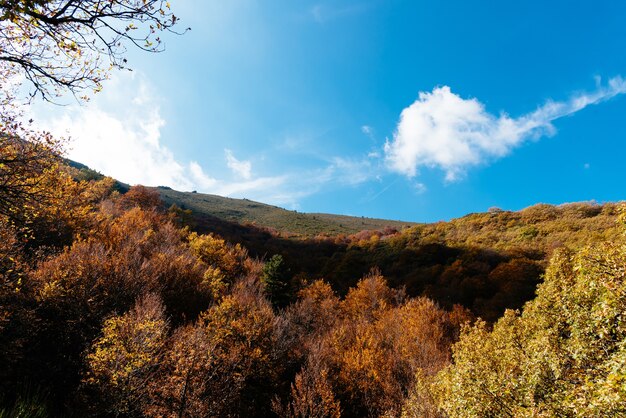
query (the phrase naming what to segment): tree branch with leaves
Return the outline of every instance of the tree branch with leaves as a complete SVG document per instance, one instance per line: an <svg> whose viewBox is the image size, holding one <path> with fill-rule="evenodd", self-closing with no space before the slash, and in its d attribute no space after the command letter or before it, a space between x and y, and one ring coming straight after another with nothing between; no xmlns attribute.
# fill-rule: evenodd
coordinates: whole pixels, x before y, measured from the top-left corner
<svg viewBox="0 0 626 418"><path fill-rule="evenodd" d="M173 29L179 19L171 12L169 2L164 0L0 0L0 62L11 74L25 77L31 86L30 97L38 96L49 101L68 91L80 99L86 99L89 90L96 92L101 89L101 84L114 68L122 69L127 68L127 51L129 46L152 52L162 52L164 48L159 32L177 32Z"/></svg>

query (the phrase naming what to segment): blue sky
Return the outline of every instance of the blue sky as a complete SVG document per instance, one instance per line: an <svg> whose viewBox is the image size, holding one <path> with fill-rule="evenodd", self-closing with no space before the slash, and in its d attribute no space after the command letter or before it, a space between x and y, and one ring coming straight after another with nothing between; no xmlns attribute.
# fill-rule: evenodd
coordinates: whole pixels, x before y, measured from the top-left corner
<svg viewBox="0 0 626 418"><path fill-rule="evenodd" d="M69 156L123 181L248 198L306 212L325 212L416 221L436 221L496 207L515 210L540 202L557 203L587 200L612 201L624 199L622 157L626 151L626 49L626 4L612 1L527 1L523 2L411 1L315 1L189 0L171 4L183 25L193 29L183 36L165 36L166 52L150 55L133 50L129 57L133 72L116 73L91 103L60 108L38 103L32 112L42 127L73 138Z"/></svg>

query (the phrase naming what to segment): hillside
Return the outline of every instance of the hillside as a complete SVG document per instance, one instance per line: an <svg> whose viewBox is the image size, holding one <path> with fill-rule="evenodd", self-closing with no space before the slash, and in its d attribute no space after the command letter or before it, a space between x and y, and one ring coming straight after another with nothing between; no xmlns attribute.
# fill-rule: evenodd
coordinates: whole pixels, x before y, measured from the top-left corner
<svg viewBox="0 0 626 418"><path fill-rule="evenodd" d="M163 187L156 188L167 207L174 204L183 209L189 209L197 216L211 216L227 222L233 222L241 224L250 224L260 227L272 229L284 234L299 237L313 237L320 234L328 235L353 234L363 230L372 230L388 228L402 229L415 224L400 221L317 213L303 213L245 199L239 199L192 192L182 192Z"/></svg>
<svg viewBox="0 0 626 418"><path fill-rule="evenodd" d="M402 288L411 296L425 295L447 308L459 303L487 321L496 321L508 307L517 309L534 296L552 253L559 248L577 250L590 243L616 239L619 235L617 222L618 205L613 203L601 204L585 202L556 205L539 204L517 211L491 210L485 213L475 213L445 222L414 224L403 222L325 214L300 213L245 199L236 199L192 192L179 192L166 187L146 188L159 193L163 208L178 207L179 221L195 232L217 234L229 242L242 245L252 257L266 261L274 255L281 255L290 280L289 286L292 296L307 283L320 278L327 280L340 295L344 295L370 270L379 269L393 287ZM87 167L75 165L83 178L98 178ZM116 189L125 194L129 186L116 182Z"/></svg>
<svg viewBox="0 0 626 418"><path fill-rule="evenodd" d="M548 365L571 381L583 378L589 368L575 367L547 337L564 335L568 346L578 350L580 337L563 329L586 327L582 362L593 365L601 390L616 390L612 380L602 383L614 361L603 353L620 352L625 337L610 325L623 317L624 214L619 204L576 203L556 206L539 204L517 212L494 210L444 222L416 225L399 230L376 220L300 214L253 202L121 184L78 165L68 171L51 159L47 165L28 171L27 189L14 202L18 216L0 215L0 280L0 416L179 416L182 409L202 412L199 416L314 416L307 409L292 413L314 395L316 416L348 417L375 416L463 416L464 401L495 411L491 416L505 416L498 410L544 410L543 401L529 405L526 401L540 389L552 394L550 409L568 407L569 398L588 396L547 376L536 382ZM513 376L521 391L494 386L495 401L473 391L476 380L506 382L511 379L510 364L520 365L525 371ZM293 234L260 223L291 229L296 225L315 226L326 233ZM351 234L325 232L340 224L344 228L384 226ZM604 327L601 351L596 350L597 328ZM471 328L461 326L479 317L486 320ZM521 316L503 313L507 307L525 311ZM547 351L558 361L544 366Z"/></svg>
<svg viewBox="0 0 626 418"><path fill-rule="evenodd" d="M214 225L223 223L241 225L252 226L280 233L284 236L288 236L296 238L310 238L320 235L335 236L341 234L353 234L365 230L380 230L392 228L398 230L417 225L411 222L321 213L304 213L246 199L240 199L202 193L177 191L165 186L149 188L158 192L166 207L174 205L184 210L191 210L194 218L202 224ZM78 180L102 180L105 176L81 163L70 160L64 161L75 170L74 178ZM115 181L115 188L123 194L131 187L123 182ZM218 226L218 230L223 229Z"/></svg>
<svg viewBox="0 0 626 418"><path fill-rule="evenodd" d="M215 233L246 248L251 256L265 260L276 254L281 255L289 273L292 296L306 283L321 278L327 280L339 294L344 295L371 269L379 269L393 287L402 288L411 296L425 295L447 308L459 303L487 321L496 321L507 307L517 309L534 297L536 288L554 251L559 248L578 249L592 242L616 239L619 234L617 222L618 204L599 204L586 202L557 205L538 204L519 211L492 210L488 212L471 214L445 222L410 225L400 222L342 216L299 213L256 202L157 188L167 207L174 204L189 210L183 223L199 233Z"/></svg>

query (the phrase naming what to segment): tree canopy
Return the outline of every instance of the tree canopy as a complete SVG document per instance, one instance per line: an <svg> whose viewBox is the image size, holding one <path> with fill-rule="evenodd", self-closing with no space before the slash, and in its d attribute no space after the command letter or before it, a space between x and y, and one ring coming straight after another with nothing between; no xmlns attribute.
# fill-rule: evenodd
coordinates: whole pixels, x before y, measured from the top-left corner
<svg viewBox="0 0 626 418"><path fill-rule="evenodd" d="M106 79L112 68L127 68L127 50L129 46L152 52L163 51L163 45L159 32L172 31L179 19L171 12L169 2L164 0L1 0L0 5L0 49L1 77L5 83L14 75L23 76L31 85L30 95L52 100L55 96L69 91L78 97L87 90L97 91L101 90L101 82Z"/></svg>

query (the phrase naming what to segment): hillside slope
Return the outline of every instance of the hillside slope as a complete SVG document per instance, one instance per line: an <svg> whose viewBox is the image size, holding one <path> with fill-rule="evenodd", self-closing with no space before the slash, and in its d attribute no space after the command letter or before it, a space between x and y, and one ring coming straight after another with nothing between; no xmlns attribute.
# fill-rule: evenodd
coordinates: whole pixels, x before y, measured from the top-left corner
<svg viewBox="0 0 626 418"><path fill-rule="evenodd" d="M601 205L588 202L558 205L538 204L516 212L496 210L472 214L454 220L393 229L405 223L328 215L302 214L250 201L181 192L160 188L161 198L169 205L174 203L190 210L185 223L193 230L203 233L217 233L230 242L242 244L253 257L266 260L276 253L282 256L290 276L290 286L293 296L306 283L319 278L327 280L339 294L343 295L372 269L379 269L393 287L404 288L410 296L425 295L447 308L459 303L487 321L496 321L507 308L517 309L534 297L537 285L541 282L545 268L555 249L563 247L576 250L590 243L616 239L620 232L616 221L620 204L609 203Z"/></svg>
<svg viewBox="0 0 626 418"><path fill-rule="evenodd" d="M189 209L196 215L202 215L211 216L227 222L232 222L244 225L252 224L258 227L273 229L283 234L298 237L313 237L320 234L326 235L353 234L363 230L377 230L387 228L393 228L399 230L417 224L400 221L317 213L302 213L246 199L237 199L208 194L176 191L165 187L156 188L165 204L169 206L174 204L183 209Z"/></svg>
<svg viewBox="0 0 626 418"><path fill-rule="evenodd" d="M320 235L335 236L341 234L353 234L365 230L372 230L395 229L399 231L418 224L401 221L321 213L302 213L255 201L194 192L185 192L177 191L164 186L148 188L158 192L166 207L174 205L184 210L191 210L196 221L207 226L215 226L219 231L224 232L224 225L237 226L250 226L279 233L284 236L304 238L310 238ZM75 170L74 177L78 180L100 180L106 176L81 163L67 159L66 163ZM114 188L123 194L129 189L130 185L117 181Z"/></svg>
<svg viewBox="0 0 626 418"><path fill-rule="evenodd" d="M563 247L576 250L590 243L614 240L621 234L616 221L621 206L615 203L599 204L586 202L558 205L538 204L516 212L498 210L472 214L445 222L412 225L404 222L323 214L305 214L243 199L235 199L190 192L180 192L164 187L150 188L158 192L166 208L175 205L185 210L178 212L180 223L197 232L218 234L230 242L243 245L252 257L265 260L276 254L282 255L288 273L292 295L308 282L320 278L327 280L340 295L345 295L370 269L379 269L393 287L404 288L410 296L425 295L447 308L459 303L487 321L496 321L507 308L517 309L534 297L536 288L555 249ZM123 185L118 183L120 191L124 194ZM86 176L84 167L79 170Z"/></svg>

